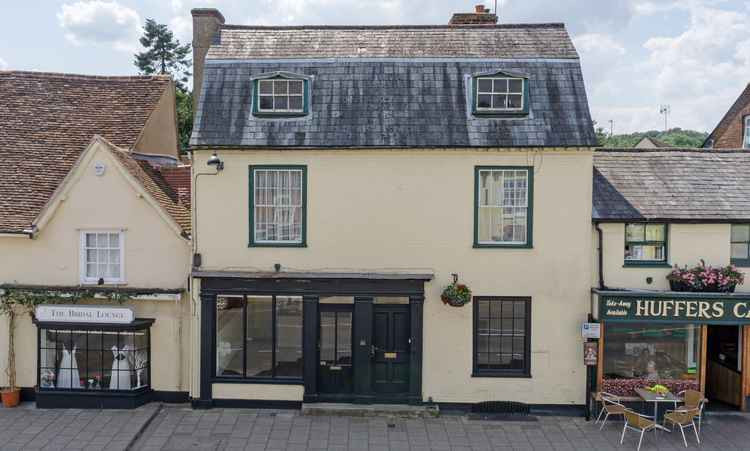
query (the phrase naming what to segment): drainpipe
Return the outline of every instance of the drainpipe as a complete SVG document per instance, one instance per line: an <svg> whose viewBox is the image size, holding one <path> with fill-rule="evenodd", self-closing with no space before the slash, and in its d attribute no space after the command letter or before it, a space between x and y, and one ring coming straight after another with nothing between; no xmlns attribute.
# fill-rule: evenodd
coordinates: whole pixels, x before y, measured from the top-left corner
<svg viewBox="0 0 750 451"><path fill-rule="evenodd" d="M604 281L603 264L603 231L600 226L601 223L595 222L595 228L598 234L598 288L601 290L605 290L607 289L606 285Z"/></svg>

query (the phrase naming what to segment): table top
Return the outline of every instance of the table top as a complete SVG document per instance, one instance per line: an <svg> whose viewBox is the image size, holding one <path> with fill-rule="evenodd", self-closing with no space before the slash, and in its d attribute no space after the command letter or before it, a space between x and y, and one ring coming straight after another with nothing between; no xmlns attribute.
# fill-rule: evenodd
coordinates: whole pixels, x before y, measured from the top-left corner
<svg viewBox="0 0 750 451"><path fill-rule="evenodd" d="M634 390L644 401L649 402L668 402L673 403L676 401L680 401L680 399L670 392L660 395L644 388L638 388Z"/></svg>

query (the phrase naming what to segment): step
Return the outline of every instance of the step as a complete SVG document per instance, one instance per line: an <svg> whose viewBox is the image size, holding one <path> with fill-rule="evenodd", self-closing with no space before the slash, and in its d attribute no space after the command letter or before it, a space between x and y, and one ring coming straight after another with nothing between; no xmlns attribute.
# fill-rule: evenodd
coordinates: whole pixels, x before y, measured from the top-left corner
<svg viewBox="0 0 750 451"><path fill-rule="evenodd" d="M439 409L437 405L421 406L398 404L359 404L337 403L303 403L301 410L302 415L317 416L344 416L367 417L389 417L412 418L430 418L439 416Z"/></svg>

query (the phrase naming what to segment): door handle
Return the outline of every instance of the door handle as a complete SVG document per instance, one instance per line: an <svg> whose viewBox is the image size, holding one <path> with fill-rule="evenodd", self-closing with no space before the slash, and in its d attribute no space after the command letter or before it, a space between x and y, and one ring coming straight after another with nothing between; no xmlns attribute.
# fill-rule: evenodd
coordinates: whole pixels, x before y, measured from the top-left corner
<svg viewBox="0 0 750 451"><path fill-rule="evenodd" d="M374 358L376 353L376 349L377 349L375 345L371 345L370 354L372 359L373 358Z"/></svg>

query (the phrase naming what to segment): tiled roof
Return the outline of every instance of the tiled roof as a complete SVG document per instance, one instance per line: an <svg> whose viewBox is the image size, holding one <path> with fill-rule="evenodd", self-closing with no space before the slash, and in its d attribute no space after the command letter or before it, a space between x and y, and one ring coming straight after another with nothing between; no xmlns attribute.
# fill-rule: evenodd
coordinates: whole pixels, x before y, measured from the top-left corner
<svg viewBox="0 0 750 451"><path fill-rule="evenodd" d="M207 59L332 58L379 58L386 57L409 58L423 57L502 58L555 58L576 59L578 55L563 24L504 24L500 25L464 26L458 25L424 26L318 26L274 27L223 25L208 52Z"/></svg>
<svg viewBox="0 0 750 451"><path fill-rule="evenodd" d="M170 84L169 78L136 76L120 77L106 77L11 71L0 71L0 194L0 232L18 233L28 228L96 133L119 147L129 149L134 146L149 116L156 106L164 91Z"/></svg>
<svg viewBox="0 0 750 451"><path fill-rule="evenodd" d="M189 208L189 204L182 203L178 194L162 176L158 170L152 167L150 163L144 160L138 159L136 155L121 149L110 147L112 153L128 171L144 188L175 221L181 228L184 236L189 236L191 232L191 216Z"/></svg>
<svg viewBox="0 0 750 451"><path fill-rule="evenodd" d="M327 147L346 148L381 147L449 147L596 146L596 141L579 60L495 61L468 60L408 61L320 60L260 61L208 61L204 69L203 91L196 111L195 125L190 143L194 146ZM252 115L252 77L277 71L289 72L312 77L310 114L306 117L276 120ZM513 118L478 117L471 114L471 75L476 74L503 71L528 76L530 113L527 117Z"/></svg>
<svg viewBox="0 0 750 451"><path fill-rule="evenodd" d="M615 150L603 149L594 153L593 219L598 220L652 220L729 221L750 220L750 152L741 150L666 149Z"/></svg>
<svg viewBox="0 0 750 451"><path fill-rule="evenodd" d="M715 128L704 141L703 147L709 147L723 134L740 112L743 109L750 104L750 82L722 118Z"/></svg>

